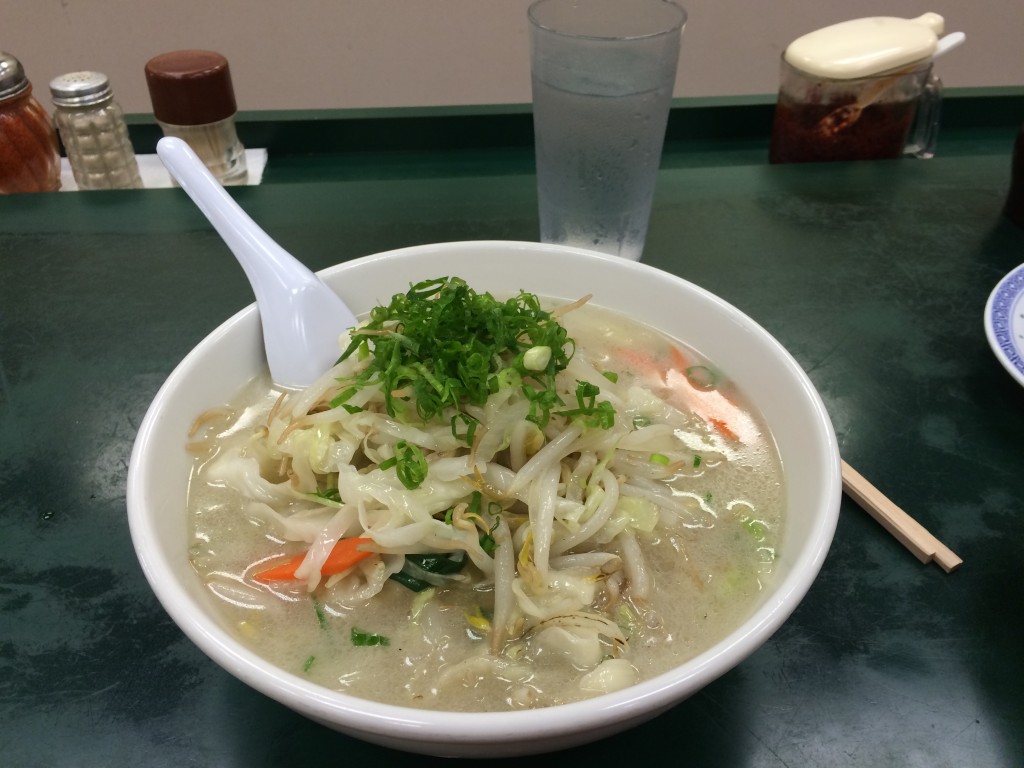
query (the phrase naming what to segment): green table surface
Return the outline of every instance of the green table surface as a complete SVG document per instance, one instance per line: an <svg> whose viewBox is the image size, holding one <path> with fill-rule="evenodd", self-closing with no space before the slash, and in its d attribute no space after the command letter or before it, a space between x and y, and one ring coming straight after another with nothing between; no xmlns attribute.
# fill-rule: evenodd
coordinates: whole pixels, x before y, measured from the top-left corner
<svg viewBox="0 0 1024 768"><path fill-rule="evenodd" d="M1002 216L1014 133L1024 113L950 137L948 152L930 160L770 167L760 129L719 141L669 140L644 261L691 280L735 304L777 337L806 369L830 412L844 457L965 560L954 574L919 562L865 512L844 496L838 530L820 575L794 614L766 644L737 667L664 715L629 732L565 753L575 759L634 765L755 766L1022 766L1024 756L1024 390L1000 365L984 337L982 309L997 281L1024 261L1024 232ZM160 384L193 345L251 299L250 288L232 256L179 189L10 196L0 199L0 764L7 766L290 766L431 764L437 761L363 743L313 723L255 692L207 659L171 622L148 587L132 549L125 509L126 470L137 427ZM273 237L313 268L401 246L449 240L537 239L536 197L528 141L505 141L500 132L469 145L349 146L329 155L272 150L265 183L231 193ZM398 112L378 119L380 126L403 120Z"/></svg>

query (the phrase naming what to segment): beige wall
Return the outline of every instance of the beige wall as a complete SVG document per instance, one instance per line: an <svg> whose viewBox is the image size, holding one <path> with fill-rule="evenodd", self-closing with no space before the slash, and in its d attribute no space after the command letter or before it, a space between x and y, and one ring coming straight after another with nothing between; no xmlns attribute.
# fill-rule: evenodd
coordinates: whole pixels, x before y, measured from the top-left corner
<svg viewBox="0 0 1024 768"><path fill-rule="evenodd" d="M211 48L229 57L240 110L528 103L530 99L525 0L0 0L0 48L19 57L45 105L49 106L48 79L68 71L93 68L109 75L122 106L130 113L151 112L143 74L144 63L155 54L181 48ZM941 61L938 69L947 87L1024 85L1024 0L937 0L925 3L885 0L852 3L841 0L681 0L689 12L676 90L679 97L771 94L776 90L778 59L787 42L805 32L849 18L873 15L916 16L928 10L944 14L948 31L964 30L968 42Z"/></svg>

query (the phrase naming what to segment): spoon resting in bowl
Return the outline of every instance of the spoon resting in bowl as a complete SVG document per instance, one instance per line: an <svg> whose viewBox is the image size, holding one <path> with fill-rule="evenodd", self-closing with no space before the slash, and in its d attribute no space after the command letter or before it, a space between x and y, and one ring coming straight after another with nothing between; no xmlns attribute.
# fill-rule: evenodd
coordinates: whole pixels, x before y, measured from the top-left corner
<svg viewBox="0 0 1024 768"><path fill-rule="evenodd" d="M235 256L252 285L261 321L266 355L271 376L276 386L287 389L304 389L332 366L341 354L340 336L357 324L355 316L340 298L319 277L280 246L255 223L225 190L185 141L175 137L164 137L157 143L157 154L169 172L207 218Z"/></svg>

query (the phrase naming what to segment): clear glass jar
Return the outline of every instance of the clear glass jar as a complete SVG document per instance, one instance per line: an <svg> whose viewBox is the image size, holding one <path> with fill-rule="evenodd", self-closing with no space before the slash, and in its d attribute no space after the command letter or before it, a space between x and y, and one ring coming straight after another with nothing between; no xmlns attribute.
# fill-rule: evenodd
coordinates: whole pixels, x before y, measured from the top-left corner
<svg viewBox="0 0 1024 768"><path fill-rule="evenodd" d="M108 78L102 73L85 71L69 73L53 79L50 84L51 97L55 106L54 119L78 188L86 190L139 188L143 186L134 150L131 144L121 108L114 98Z"/></svg>
<svg viewBox="0 0 1024 768"><path fill-rule="evenodd" d="M832 79L808 74L783 61L778 98L774 114L769 158L772 163L874 160L908 157L929 158L934 155L938 133L942 88L941 80L934 75L931 60L893 73L850 79Z"/></svg>
<svg viewBox="0 0 1024 768"><path fill-rule="evenodd" d="M179 50L158 55L146 62L145 73L156 121L165 135L179 138L186 142L222 184L245 184L248 180L247 160L244 147L237 134L235 122L236 104L228 60L215 51L197 50Z"/></svg>
<svg viewBox="0 0 1024 768"><path fill-rule="evenodd" d="M9 54L0 51L0 194L55 191L60 188L61 175L59 142L48 112L32 95L32 86L18 60Z"/></svg>

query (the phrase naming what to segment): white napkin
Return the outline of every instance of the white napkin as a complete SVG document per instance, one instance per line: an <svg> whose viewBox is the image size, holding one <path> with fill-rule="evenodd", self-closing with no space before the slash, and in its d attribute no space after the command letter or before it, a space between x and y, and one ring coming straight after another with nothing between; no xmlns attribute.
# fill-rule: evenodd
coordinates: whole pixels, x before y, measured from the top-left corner
<svg viewBox="0 0 1024 768"><path fill-rule="evenodd" d="M170 175L156 154L136 155L144 188L167 188L173 186ZM262 177L268 158L268 153L267 149L245 149L248 172L248 179L245 185L257 185L261 183ZM70 166L66 157L61 158L61 191L78 191L78 187L73 176Z"/></svg>

